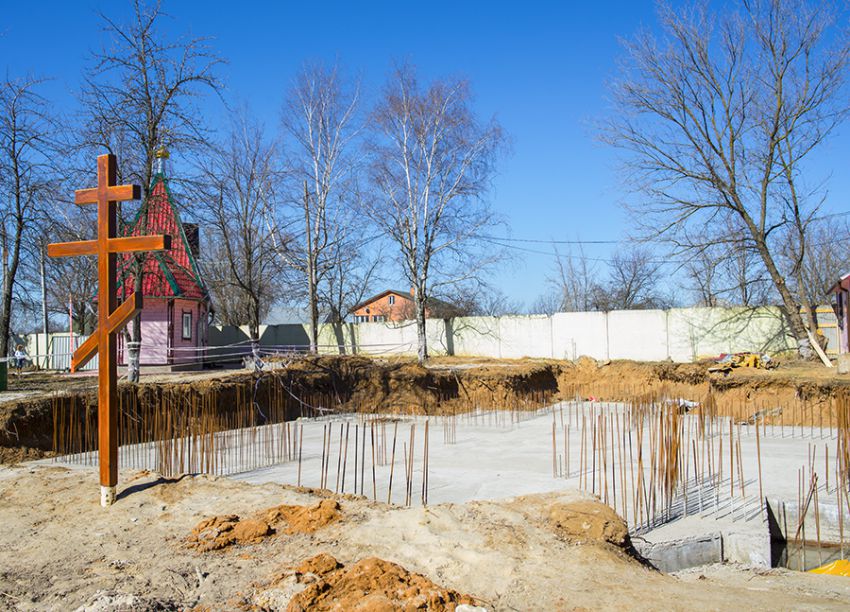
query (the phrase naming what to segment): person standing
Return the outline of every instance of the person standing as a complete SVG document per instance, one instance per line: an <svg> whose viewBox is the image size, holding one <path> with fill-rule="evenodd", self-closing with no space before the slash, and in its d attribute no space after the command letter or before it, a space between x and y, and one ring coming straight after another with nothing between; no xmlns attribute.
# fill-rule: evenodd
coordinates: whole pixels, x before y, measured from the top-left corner
<svg viewBox="0 0 850 612"><path fill-rule="evenodd" d="M14 365L17 370L18 374L20 374L26 362L27 355L22 344L18 344L14 353Z"/></svg>

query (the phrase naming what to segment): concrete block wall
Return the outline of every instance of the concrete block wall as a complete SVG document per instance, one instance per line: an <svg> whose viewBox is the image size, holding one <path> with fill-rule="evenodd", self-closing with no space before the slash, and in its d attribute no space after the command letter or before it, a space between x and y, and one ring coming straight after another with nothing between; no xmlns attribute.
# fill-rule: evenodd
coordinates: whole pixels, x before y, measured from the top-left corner
<svg viewBox="0 0 850 612"><path fill-rule="evenodd" d="M495 317L464 317L446 320L430 318L425 326L430 355L480 356L498 358L541 358L574 359L585 355L599 360L618 359L688 362L729 352L755 351L772 353L796 347L777 307L758 308L691 308L660 310L558 313L551 316L537 315ZM323 325L320 331L320 351L333 354L412 355L417 352L417 333L414 321ZM270 348L303 348L309 344L308 325L287 325L261 326L261 345ZM247 328L231 328L218 326L210 331L210 346L247 341Z"/></svg>
<svg viewBox="0 0 850 612"><path fill-rule="evenodd" d="M653 361L670 359L677 362L688 362L729 352L755 351L772 353L795 348L779 309L774 307L756 308L688 308L660 310L557 313L551 316L539 315L495 317L464 317L446 320L428 319L426 331L430 354L506 358L541 358L574 359L585 355L599 360L622 359ZM415 355L417 350L417 334L414 320L398 322L326 324L321 326L319 336L320 351L328 354ZM210 326L208 355L213 361L250 353L248 326ZM302 324L260 326L260 345L269 350L302 350L309 345L309 326ZM835 325L834 315L821 312L819 321L826 326ZM30 352L35 348L35 341L30 338Z"/></svg>
<svg viewBox="0 0 850 612"><path fill-rule="evenodd" d="M610 359L608 336L608 314L603 312L573 312L571 313L556 313L551 317L552 327L553 357L559 359L570 359L574 360L583 355L599 360Z"/></svg>
<svg viewBox="0 0 850 612"><path fill-rule="evenodd" d="M498 340L500 357L505 358L540 357L545 358L552 358L552 330L551 317L544 315L531 315L520 317L499 317Z"/></svg>
<svg viewBox="0 0 850 612"><path fill-rule="evenodd" d="M667 311L659 310L646 310L642 311L613 311L608 313L608 343L610 359L626 359L653 361L666 360L669 355L668 346Z"/></svg>

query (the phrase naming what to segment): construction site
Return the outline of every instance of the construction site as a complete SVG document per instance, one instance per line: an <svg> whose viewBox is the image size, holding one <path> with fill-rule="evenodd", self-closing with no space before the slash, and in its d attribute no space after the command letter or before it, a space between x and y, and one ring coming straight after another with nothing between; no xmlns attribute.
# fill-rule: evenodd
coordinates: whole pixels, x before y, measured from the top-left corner
<svg viewBox="0 0 850 612"><path fill-rule="evenodd" d="M436 358L425 368L408 358L268 356L263 369L152 375L149 383L119 386L119 493L115 504L105 513L90 489L97 463L97 405L92 376L34 373L11 379L10 392L28 396L2 405L2 534L0 592L14 609L426 609L727 608L745 601L751 609L845 609L850 599L847 577L807 572L845 558L850 424L850 381L813 364L791 363L774 368L718 368L714 362L692 364L578 361Z"/></svg>
<svg viewBox="0 0 850 612"><path fill-rule="evenodd" d="M632 610L849 610L850 599L850 175L843 171L850 107L850 4L807 0L574 3L266 3L260 8L233 3L93 0L89 2L8 3L0 32L0 331L0 612L322 612L458 612Z"/></svg>

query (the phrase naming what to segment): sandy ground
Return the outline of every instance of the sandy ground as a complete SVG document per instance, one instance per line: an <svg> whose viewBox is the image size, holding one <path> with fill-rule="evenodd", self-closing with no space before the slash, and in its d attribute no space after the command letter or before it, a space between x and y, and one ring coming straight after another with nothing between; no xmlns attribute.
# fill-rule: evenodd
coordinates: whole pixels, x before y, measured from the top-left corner
<svg viewBox="0 0 850 612"><path fill-rule="evenodd" d="M252 544L240 544L212 552L197 552L186 541L199 521L221 514L250 515L281 504L312 505L329 495L271 483L256 485L225 479L190 477L164 482L151 473L123 473L118 502L108 510L99 507L95 471L25 464L0 470L0 606L12 610L99 610L210 609L284 609L298 585L275 579L281 572L319 553L328 553L346 566L371 556L394 562L447 588L472 596L479 605L496 610L645 609L847 609L850 604L850 579L734 566L704 567L671 577L649 569L604 540L612 523L601 532L593 519L578 520L579 530L565 531L553 519L556 510L589 498L573 491L528 496L497 502L472 502L403 509L348 496L337 498L342 518L311 533L287 534L283 529Z"/></svg>

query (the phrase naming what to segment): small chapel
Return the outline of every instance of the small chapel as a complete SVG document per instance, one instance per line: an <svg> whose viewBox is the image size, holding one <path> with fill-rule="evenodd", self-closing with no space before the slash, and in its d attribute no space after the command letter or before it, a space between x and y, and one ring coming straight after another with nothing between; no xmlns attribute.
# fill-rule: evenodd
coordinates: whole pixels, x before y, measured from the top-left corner
<svg viewBox="0 0 850 612"><path fill-rule="evenodd" d="M209 326L212 310L209 293L204 282L198 262L200 245L198 224L182 223L166 175L166 169L169 152L161 147L156 154L156 165L148 195L134 220L125 227L122 234L128 236L166 234L171 236L170 250L134 255L141 258L143 304L141 324L140 366L171 366L175 369L192 369L202 367L205 361ZM124 254L118 258L118 302L124 301L131 295L135 286L133 254ZM125 348L126 338L123 334L119 341L119 364L126 364L127 356Z"/></svg>

